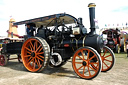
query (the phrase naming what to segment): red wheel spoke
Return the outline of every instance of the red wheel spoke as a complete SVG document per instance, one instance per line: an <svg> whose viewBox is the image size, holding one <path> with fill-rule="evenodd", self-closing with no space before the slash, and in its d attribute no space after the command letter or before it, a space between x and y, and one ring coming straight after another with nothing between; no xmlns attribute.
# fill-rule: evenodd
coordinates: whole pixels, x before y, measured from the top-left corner
<svg viewBox="0 0 128 85"><path fill-rule="evenodd" d="M33 57L30 57L28 61L29 62Z"/></svg>
<svg viewBox="0 0 128 85"><path fill-rule="evenodd" d="M110 55L103 57L106 58L108 57L111 56L111 53Z"/></svg>
<svg viewBox="0 0 128 85"><path fill-rule="evenodd" d="M87 67L88 67L89 76L91 76L90 70L88 65Z"/></svg>
<svg viewBox="0 0 128 85"><path fill-rule="evenodd" d="M36 57L35 59L34 57L35 63L36 65L37 62Z"/></svg>
<svg viewBox="0 0 128 85"><path fill-rule="evenodd" d="M99 64L97 62L96 68L98 68Z"/></svg>
<svg viewBox="0 0 128 85"><path fill-rule="evenodd" d="M99 65L98 64L98 62L93 62L89 63L94 65L95 64Z"/></svg>
<svg viewBox="0 0 128 85"><path fill-rule="evenodd" d="M36 42L36 50L38 46L38 42Z"/></svg>
<svg viewBox="0 0 128 85"><path fill-rule="evenodd" d="M90 51L91 50L88 51L87 60L89 59Z"/></svg>
<svg viewBox="0 0 128 85"><path fill-rule="evenodd" d="M31 59L30 60L27 65L29 65L34 59L35 58Z"/></svg>
<svg viewBox="0 0 128 85"><path fill-rule="evenodd" d="M112 63L112 61L105 59L104 60Z"/></svg>
<svg viewBox="0 0 128 85"><path fill-rule="evenodd" d="M82 62L74 62L77 64L82 64Z"/></svg>
<svg viewBox="0 0 128 85"><path fill-rule="evenodd" d="M37 59L39 64L39 66L41 66L40 61L41 60Z"/></svg>
<svg viewBox="0 0 128 85"><path fill-rule="evenodd" d="M84 77L85 67L87 66L84 66L83 71L83 75Z"/></svg>
<svg viewBox="0 0 128 85"><path fill-rule="evenodd" d="M77 71L81 69L83 66L83 65L77 69Z"/></svg>
<svg viewBox="0 0 128 85"><path fill-rule="evenodd" d="M93 56L89 59L89 61L96 57L95 55Z"/></svg>
<svg viewBox="0 0 128 85"><path fill-rule="evenodd" d="M95 64L97 64L96 66L94 64L94 63L93 63L89 63L93 66L91 67L94 67L96 70L98 65L99 64L97 63L96 62Z"/></svg>
<svg viewBox="0 0 128 85"><path fill-rule="evenodd" d="M29 48L30 46L31 52L33 49L31 45L30 44Z"/></svg>
<svg viewBox="0 0 128 85"><path fill-rule="evenodd" d="M96 72L95 68L94 70L90 65L89 68L90 68L94 71Z"/></svg>
<svg viewBox="0 0 128 85"><path fill-rule="evenodd" d="M36 53L37 55L42 54L44 54L44 52L39 52L41 53Z"/></svg>
<svg viewBox="0 0 128 85"><path fill-rule="evenodd" d="M31 52L27 51L28 54L31 54Z"/></svg>
<svg viewBox="0 0 128 85"><path fill-rule="evenodd" d="M30 40L30 44L34 50L34 47L31 41Z"/></svg>
<svg viewBox="0 0 128 85"><path fill-rule="evenodd" d="M35 51L37 48L37 44L38 46L37 41L35 41L34 45L35 47Z"/></svg>
<svg viewBox="0 0 128 85"><path fill-rule="evenodd" d="M44 56L38 55L39 57L44 58Z"/></svg>
<svg viewBox="0 0 128 85"><path fill-rule="evenodd" d="M110 67L104 62L103 62L107 67L108 68Z"/></svg>
<svg viewBox="0 0 128 85"><path fill-rule="evenodd" d="M44 60L38 57L37 57L39 60L44 61Z"/></svg>
<svg viewBox="0 0 128 85"><path fill-rule="evenodd" d="M104 68L102 63L102 65L102 71Z"/></svg>
<svg viewBox="0 0 128 85"><path fill-rule="evenodd" d="M24 55L26 56L22 56L25 57L30 57L32 55Z"/></svg>
<svg viewBox="0 0 128 85"><path fill-rule="evenodd" d="M83 50L81 51L83 58L84 60L84 57Z"/></svg>
<svg viewBox="0 0 128 85"><path fill-rule="evenodd" d="M31 52L33 50L28 49L30 48L25 47L25 49L29 50Z"/></svg>
<svg viewBox="0 0 128 85"><path fill-rule="evenodd" d="M35 52L36 48L36 40L34 43L34 49L33 49Z"/></svg>
<svg viewBox="0 0 128 85"><path fill-rule="evenodd" d="M105 49L105 51L103 55L104 58L105 53L106 55L107 49Z"/></svg>
<svg viewBox="0 0 128 85"><path fill-rule="evenodd" d="M38 52L39 52L43 49L42 46Z"/></svg>
<svg viewBox="0 0 128 85"><path fill-rule="evenodd" d="M42 45L41 45L36 49L36 53L38 51L41 46L42 48ZM40 51L39 50L39 52L40 52Z"/></svg>
<svg viewBox="0 0 128 85"><path fill-rule="evenodd" d="M39 64L36 58L35 57L35 62L38 66L39 68Z"/></svg>
<svg viewBox="0 0 128 85"><path fill-rule="evenodd" d="M85 60L83 59L82 59L78 54L77 57L78 57L82 60Z"/></svg>

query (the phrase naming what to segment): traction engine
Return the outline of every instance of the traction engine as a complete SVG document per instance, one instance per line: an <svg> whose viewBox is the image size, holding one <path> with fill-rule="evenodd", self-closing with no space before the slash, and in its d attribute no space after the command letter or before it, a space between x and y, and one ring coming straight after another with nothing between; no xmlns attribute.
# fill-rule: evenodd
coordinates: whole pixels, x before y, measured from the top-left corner
<svg viewBox="0 0 128 85"><path fill-rule="evenodd" d="M48 65L53 68L63 66L68 60L72 58L72 66L76 74L80 77L86 79L91 79L97 76L100 72L101 71L105 72L109 70L113 67L115 59L114 56L113 51L109 48L103 45L103 41L101 36L97 35L95 32L95 21L94 23L95 15L95 8L96 4L92 3L87 7L89 7L90 21L90 30L92 30L88 33L82 22L82 18L77 19L73 16L65 13L52 15L33 19L19 22L15 22L14 25L18 25L25 24L30 25L36 28L38 28L39 29L35 31L34 30L35 34L34 36L25 38L25 40L22 46L21 53L21 55L22 61L27 70L33 72L39 72L41 71Z"/></svg>

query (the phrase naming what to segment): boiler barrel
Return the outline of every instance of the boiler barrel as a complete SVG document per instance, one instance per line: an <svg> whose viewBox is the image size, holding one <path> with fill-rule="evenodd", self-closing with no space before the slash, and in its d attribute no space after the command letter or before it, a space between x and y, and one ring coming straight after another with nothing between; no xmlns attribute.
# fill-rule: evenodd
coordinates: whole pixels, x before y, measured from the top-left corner
<svg viewBox="0 0 128 85"><path fill-rule="evenodd" d="M93 48L99 52L100 52L102 47L103 47L103 40L101 36L94 34L96 35L87 35L78 39L75 38L63 40L62 44L61 42L61 47L66 47L64 46L68 44L69 46L70 47L74 50L76 50L81 47L88 46L92 47Z"/></svg>
<svg viewBox="0 0 128 85"><path fill-rule="evenodd" d="M94 34L96 35L90 35L92 36L88 35L87 35L84 41L84 46L89 46L95 49L99 52L101 51L101 48L103 48L103 40L101 36Z"/></svg>

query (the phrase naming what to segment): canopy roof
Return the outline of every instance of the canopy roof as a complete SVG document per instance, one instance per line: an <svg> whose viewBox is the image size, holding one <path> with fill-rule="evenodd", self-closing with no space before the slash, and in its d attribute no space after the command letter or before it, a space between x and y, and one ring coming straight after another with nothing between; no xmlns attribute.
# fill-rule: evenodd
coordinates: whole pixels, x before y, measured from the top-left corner
<svg viewBox="0 0 128 85"><path fill-rule="evenodd" d="M13 25L19 25L32 23L36 24L37 27L43 25L43 26L47 26L47 25L50 26L54 26L54 22L55 21L51 22L52 20L58 18L56 19L64 20L64 23L67 24L77 23L77 19L73 16L68 14L62 13L60 14L56 14L48 16L36 18L28 20L18 22L14 22ZM49 24L50 25L48 25L48 24Z"/></svg>
<svg viewBox="0 0 128 85"><path fill-rule="evenodd" d="M117 34L118 32L119 34L119 30L112 29L109 29L105 30L101 33L106 34L109 32L112 32Z"/></svg>

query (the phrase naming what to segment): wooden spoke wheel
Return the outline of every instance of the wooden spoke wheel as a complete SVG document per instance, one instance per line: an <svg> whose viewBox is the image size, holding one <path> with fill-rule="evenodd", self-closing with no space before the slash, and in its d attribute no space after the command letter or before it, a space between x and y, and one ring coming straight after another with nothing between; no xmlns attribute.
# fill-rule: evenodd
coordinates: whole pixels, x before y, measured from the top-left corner
<svg viewBox="0 0 128 85"><path fill-rule="evenodd" d="M5 66L6 65L8 60L7 59L6 55L0 55L0 66Z"/></svg>
<svg viewBox="0 0 128 85"><path fill-rule="evenodd" d="M103 52L102 50L100 54L102 61L102 70L100 71L105 72L111 69L113 66L115 62L115 56L113 52L109 47L105 46L103 48Z"/></svg>
<svg viewBox="0 0 128 85"><path fill-rule="evenodd" d="M23 63L27 70L28 70L32 72L39 72L43 70L47 63L49 55L49 51L50 51L49 47L47 43L44 39L37 37L33 37L35 38L30 38L25 41L22 47L21 54L21 56Z"/></svg>
<svg viewBox="0 0 128 85"><path fill-rule="evenodd" d="M94 49L90 47L82 47L78 49L74 54L72 60L72 65L75 72L79 77L86 79L90 79L94 78L100 73L101 69L102 63L99 53ZM95 69L91 66L93 65L96 66L97 69Z"/></svg>

